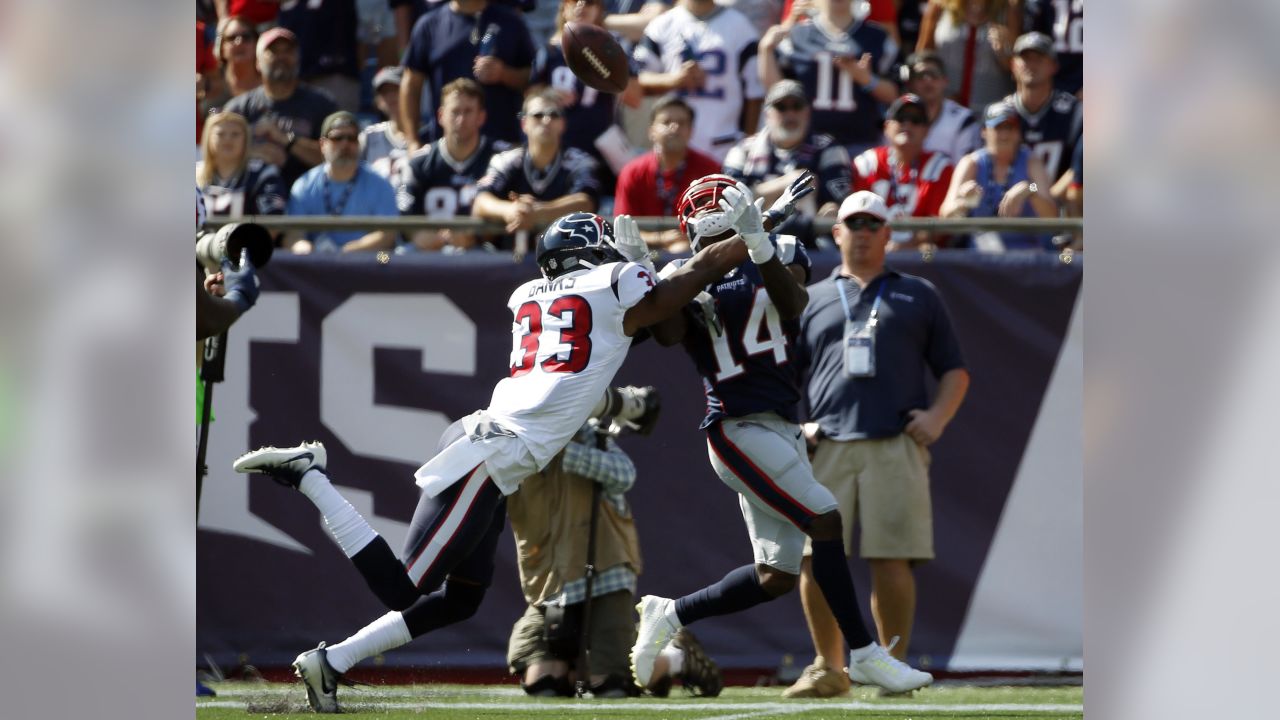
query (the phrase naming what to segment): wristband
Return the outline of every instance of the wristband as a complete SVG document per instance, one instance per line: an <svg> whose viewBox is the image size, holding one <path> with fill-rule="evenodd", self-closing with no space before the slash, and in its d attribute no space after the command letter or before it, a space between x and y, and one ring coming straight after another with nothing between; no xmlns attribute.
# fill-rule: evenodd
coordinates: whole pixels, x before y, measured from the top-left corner
<svg viewBox="0 0 1280 720"><path fill-rule="evenodd" d="M769 230L776 231L781 224L787 219L787 213L781 210L773 210L771 209L764 214L764 220L769 221L770 225Z"/></svg>
<svg viewBox="0 0 1280 720"><path fill-rule="evenodd" d="M874 90L874 88L880 83L879 79L876 75L872 74L869 81L866 84L862 85L862 89L868 93Z"/></svg>

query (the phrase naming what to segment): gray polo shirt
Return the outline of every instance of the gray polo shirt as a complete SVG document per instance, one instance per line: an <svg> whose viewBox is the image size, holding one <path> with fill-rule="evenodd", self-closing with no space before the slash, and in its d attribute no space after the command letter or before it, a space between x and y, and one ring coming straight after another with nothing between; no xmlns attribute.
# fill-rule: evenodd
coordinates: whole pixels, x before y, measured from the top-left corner
<svg viewBox="0 0 1280 720"><path fill-rule="evenodd" d="M937 378L952 369L965 367L962 355L948 312L935 287L925 279L887 269L862 290L853 279L841 276L837 265L831 276L808 287L809 301L802 317L796 353L808 379L806 393L809 420L816 421L826 436L838 440L886 438L900 434L908 422L908 410L928 408L925 367ZM869 318L877 293L882 294L875 337L875 378L856 378L845 375L843 350L846 316L838 291L843 289L854 323L860 328Z"/></svg>

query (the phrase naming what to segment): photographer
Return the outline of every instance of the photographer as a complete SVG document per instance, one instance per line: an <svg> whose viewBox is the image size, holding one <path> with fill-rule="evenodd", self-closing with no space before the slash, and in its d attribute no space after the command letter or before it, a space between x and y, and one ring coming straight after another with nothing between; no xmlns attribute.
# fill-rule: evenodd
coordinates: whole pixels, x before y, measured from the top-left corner
<svg viewBox="0 0 1280 720"><path fill-rule="evenodd" d="M592 418L549 465L523 482L521 489L507 498L507 508L516 543L521 585L529 608L513 626L507 661L526 693L536 696L573 696L573 676L585 634L590 650L590 679L578 677L596 697L614 698L640 694L631 677L628 652L635 640L634 603L637 577L643 567L635 524L624 494L634 485L636 467L612 439L626 429L647 433L657 416L657 399L650 388L621 388L611 391L628 400L637 398L644 403L644 413L634 421L613 421L606 411ZM664 651L666 668L656 674L647 689L660 696L667 695L674 676L692 693L713 696L723 687L719 672L690 633L679 634ZM587 604L586 565L595 567L589 610ZM595 527L594 548L589 548L593 523ZM592 523L592 511L598 502L597 516Z"/></svg>
<svg viewBox="0 0 1280 720"><path fill-rule="evenodd" d="M196 339L200 341L223 333L245 312L255 304L259 294L256 268L265 265L272 255L273 243L269 232L261 226L253 223L231 223L223 226L215 232L202 229L207 216L202 192L197 187L197 225L196 254L197 260Z"/></svg>

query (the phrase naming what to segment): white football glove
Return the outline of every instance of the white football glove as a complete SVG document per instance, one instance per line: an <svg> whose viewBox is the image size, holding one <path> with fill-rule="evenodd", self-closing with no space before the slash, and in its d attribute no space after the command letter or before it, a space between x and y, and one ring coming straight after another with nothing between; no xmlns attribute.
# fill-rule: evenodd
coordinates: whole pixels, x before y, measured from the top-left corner
<svg viewBox="0 0 1280 720"><path fill-rule="evenodd" d="M645 264L649 259L649 250L639 230L636 221L630 215L619 215L615 219L613 224L614 228L615 244L618 250L627 261Z"/></svg>
<svg viewBox="0 0 1280 720"><path fill-rule="evenodd" d="M694 237L701 238L712 235L717 235L733 228L739 216L746 206L727 206L722 199L720 203L721 212L707 212L687 222L694 232Z"/></svg>
<svg viewBox="0 0 1280 720"><path fill-rule="evenodd" d="M795 212L796 204L799 200L813 192L816 188L816 180L814 175L807 171L791 183L771 206L766 215L773 218L772 228L776 228L784 222Z"/></svg>
<svg viewBox="0 0 1280 720"><path fill-rule="evenodd" d="M724 190L720 206L727 213L737 211L737 218L734 227L747 246L750 258L756 265L768 262L775 254L774 248L768 237L768 233L764 230L762 212L763 199L756 199L753 203L750 195L732 187Z"/></svg>

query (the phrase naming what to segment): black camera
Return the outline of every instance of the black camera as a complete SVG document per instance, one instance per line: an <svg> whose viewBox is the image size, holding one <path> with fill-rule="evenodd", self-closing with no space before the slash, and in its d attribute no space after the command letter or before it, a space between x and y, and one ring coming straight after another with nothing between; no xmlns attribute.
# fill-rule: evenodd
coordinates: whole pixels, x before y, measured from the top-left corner
<svg viewBox="0 0 1280 720"><path fill-rule="evenodd" d="M261 268L269 262L274 249L274 245L270 232L262 226L255 223L230 223L214 231L201 231L197 233L196 246L196 258L211 273L219 272L224 258L238 265L242 250L248 249L249 259L256 268Z"/></svg>

